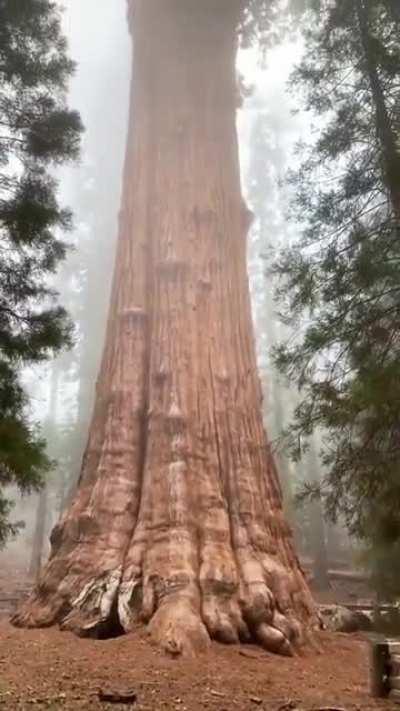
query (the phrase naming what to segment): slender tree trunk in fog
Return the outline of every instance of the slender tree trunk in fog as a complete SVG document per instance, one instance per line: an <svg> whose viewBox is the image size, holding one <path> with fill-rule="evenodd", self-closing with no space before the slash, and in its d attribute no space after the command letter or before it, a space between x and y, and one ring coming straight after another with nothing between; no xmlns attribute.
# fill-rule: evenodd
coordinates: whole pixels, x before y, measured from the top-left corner
<svg viewBox="0 0 400 711"><path fill-rule="evenodd" d="M35 527L33 536L31 556L29 568L29 575L32 579L37 577L41 568L46 537L48 530L47 526L48 520L48 485L46 484L40 493L36 513ZM55 435L56 427L58 397L60 374L60 366L59 362L55 362L52 367L50 383L50 393L46 432L47 439L50 445L52 444L52 439Z"/></svg>
<svg viewBox="0 0 400 711"><path fill-rule="evenodd" d="M314 582L317 588L321 590L327 590L330 588L329 575L328 555L327 551L325 526L322 503L320 497L310 503L309 508L311 523L311 541L313 560L313 570ZM321 483L320 469L320 464L315 441L311 441L310 449L305 464L310 466L310 471L307 473L309 481L317 485Z"/></svg>
<svg viewBox="0 0 400 711"><path fill-rule="evenodd" d="M235 59L239 1L216 0L130 0L130 17L134 40L134 83L115 274L105 348L98 383L95 409L76 499L52 534L52 554L35 593L14 620L19 625L50 625L56 621L78 633L100 637L132 630L138 622L146 622L153 637L170 653L190 652L207 647L210 637L229 642L254 639L271 650L288 654L317 622L316 612L293 549L290 529L283 518L280 488L263 429L246 268L246 238L250 217L241 195L235 116L236 106Z"/></svg>
<svg viewBox="0 0 400 711"><path fill-rule="evenodd" d="M33 535L32 548L28 574L30 578L35 579L38 575L41 568L43 556L43 552L46 535L46 527L48 511L48 496L47 487L44 486L39 496L36 514L35 526Z"/></svg>
<svg viewBox="0 0 400 711"><path fill-rule="evenodd" d="M87 342L87 332L81 350L79 368L79 379L77 416L75 426L76 440L74 444L74 449L71 455L71 475L66 483L64 495L61 502L61 513L66 507L71 504L75 495L83 454L87 440L90 422L90 418L93 401L93 378L92 374L93 360L96 360L94 350ZM98 323L89 323L90 319L90 315L85 313L83 320L88 332L92 338L95 338L93 327L98 327ZM90 301L90 297L93 297L93 291L86 295L86 301ZM91 282L91 274L88 278Z"/></svg>

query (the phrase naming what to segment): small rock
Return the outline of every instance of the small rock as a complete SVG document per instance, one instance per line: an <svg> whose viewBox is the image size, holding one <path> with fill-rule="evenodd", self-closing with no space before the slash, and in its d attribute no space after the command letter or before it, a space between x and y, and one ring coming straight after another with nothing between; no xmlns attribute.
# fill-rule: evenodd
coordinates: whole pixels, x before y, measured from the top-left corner
<svg viewBox="0 0 400 711"><path fill-rule="evenodd" d="M98 690L98 697L101 702L111 703L118 704L134 704L137 700L137 694L132 690L125 691L103 690Z"/></svg>
<svg viewBox="0 0 400 711"><path fill-rule="evenodd" d="M261 705L262 703L262 699L258 697L252 696L251 698L250 696L250 701L255 704L257 705Z"/></svg>
<svg viewBox="0 0 400 711"><path fill-rule="evenodd" d="M333 631L347 633L351 633L361 631L370 631L372 628L372 621L366 614L360 611L353 611L343 606L337 606L329 609L329 617L327 614L325 621L327 628ZM322 609L322 613L324 616L324 612Z"/></svg>

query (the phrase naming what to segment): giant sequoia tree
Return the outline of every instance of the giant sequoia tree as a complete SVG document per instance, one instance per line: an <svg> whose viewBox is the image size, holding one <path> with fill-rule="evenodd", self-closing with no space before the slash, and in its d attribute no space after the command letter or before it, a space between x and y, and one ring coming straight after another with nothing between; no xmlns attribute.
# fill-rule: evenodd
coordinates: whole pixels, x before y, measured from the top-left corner
<svg viewBox="0 0 400 711"><path fill-rule="evenodd" d="M171 653L189 652L206 647L211 637L227 642L254 639L272 651L289 654L318 620L292 545L291 533L282 512L280 487L262 425L260 388L255 357L246 266L246 235L251 217L241 196L235 116L238 99L235 68L238 28L244 3L230 0L130 0L129 17L134 39L134 77L117 255L106 341L98 383L95 408L77 494L73 503L53 532L51 557L33 596L14 619L20 625L50 625L56 622L82 635L104 636L133 629L138 622L148 623L152 637Z"/></svg>

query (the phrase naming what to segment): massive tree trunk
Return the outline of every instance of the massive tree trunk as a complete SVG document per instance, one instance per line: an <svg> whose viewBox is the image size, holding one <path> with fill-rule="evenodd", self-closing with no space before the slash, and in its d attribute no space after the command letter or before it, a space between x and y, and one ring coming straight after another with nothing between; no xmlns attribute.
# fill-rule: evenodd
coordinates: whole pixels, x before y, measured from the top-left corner
<svg viewBox="0 0 400 711"><path fill-rule="evenodd" d="M262 425L261 394L255 357L246 266L246 234L251 220L241 195L235 116L237 97L235 75L236 39L239 3L228 0L132 0L130 17L134 40L134 79L118 248L106 343L97 388L96 404L76 499L52 533L52 554L35 593L13 620L20 625L50 625L56 622L78 633L100 637L133 629L138 622L146 622L153 637L170 653L189 652L206 647L211 637L227 642L255 639L270 650L287 654L318 623L314 605L293 550L291 532L283 517L280 488Z"/></svg>

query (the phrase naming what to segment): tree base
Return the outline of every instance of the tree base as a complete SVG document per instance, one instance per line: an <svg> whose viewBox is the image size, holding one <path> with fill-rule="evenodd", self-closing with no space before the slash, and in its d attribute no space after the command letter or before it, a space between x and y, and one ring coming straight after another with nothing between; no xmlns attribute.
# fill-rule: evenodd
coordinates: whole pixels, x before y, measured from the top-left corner
<svg viewBox="0 0 400 711"><path fill-rule="evenodd" d="M47 627L57 624L79 636L100 639L108 639L132 632L140 625L146 625L151 639L171 656L194 656L207 650L212 639L226 644L255 643L272 653L290 656L312 636L312 630L321 626L306 586L291 599L295 604L284 612L276 598L264 582L258 582L232 590L227 581L213 581L214 592L202 593L199 585L173 580L158 582L158 591L154 590L155 581L148 583L152 589L144 591L141 582L123 582L122 570L118 569L91 579L83 586L79 595L68 596L62 586L54 593L43 581L12 618L12 625L25 628ZM292 574L282 571L287 576Z"/></svg>

